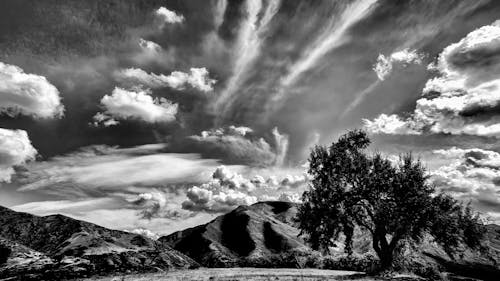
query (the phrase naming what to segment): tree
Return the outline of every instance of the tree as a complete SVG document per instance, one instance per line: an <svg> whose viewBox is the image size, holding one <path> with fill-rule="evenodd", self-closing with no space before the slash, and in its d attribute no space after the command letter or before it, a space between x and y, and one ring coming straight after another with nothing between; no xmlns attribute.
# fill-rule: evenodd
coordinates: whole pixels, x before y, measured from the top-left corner
<svg viewBox="0 0 500 281"><path fill-rule="evenodd" d="M415 160L411 154L402 155L399 164L394 164L379 154L369 155L364 152L371 142L364 131L354 130L342 136L328 148L321 146L314 147L309 158L309 173L312 177L310 189L303 194L303 201L297 216L300 230L314 249L327 249L344 234L345 238L345 251L352 255L352 241L355 228L359 227L368 231L372 238L372 245L380 260L381 268L386 269L392 265L395 251L405 241L420 242L426 233L432 235L437 243L441 244L450 255L461 245L465 244L473 248L480 247L484 228L479 222L479 218L468 205L464 206L446 194L436 192L435 188L429 184L425 168L419 160Z"/></svg>

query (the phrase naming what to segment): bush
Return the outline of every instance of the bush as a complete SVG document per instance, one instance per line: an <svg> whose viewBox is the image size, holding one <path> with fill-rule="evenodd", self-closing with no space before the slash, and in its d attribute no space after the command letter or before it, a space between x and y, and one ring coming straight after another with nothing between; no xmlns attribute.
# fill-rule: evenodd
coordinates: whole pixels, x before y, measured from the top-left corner
<svg viewBox="0 0 500 281"><path fill-rule="evenodd" d="M348 270L364 272L370 273L375 271L379 266L379 261L377 257L372 254L366 254L364 255L355 255L347 256L349 255L337 256L328 256L324 258L323 263L323 269L342 270Z"/></svg>
<svg viewBox="0 0 500 281"><path fill-rule="evenodd" d="M6 263L11 253L11 249L7 246L3 244L0 244L0 265Z"/></svg>

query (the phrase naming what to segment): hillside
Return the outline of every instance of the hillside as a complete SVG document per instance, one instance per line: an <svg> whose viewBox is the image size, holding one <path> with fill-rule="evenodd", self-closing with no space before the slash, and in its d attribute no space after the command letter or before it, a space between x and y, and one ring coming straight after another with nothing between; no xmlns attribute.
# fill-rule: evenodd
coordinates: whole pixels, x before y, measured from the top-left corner
<svg viewBox="0 0 500 281"><path fill-rule="evenodd" d="M189 256L201 264L208 267L258 266L271 267L281 267L276 258L283 259L293 258L298 260L292 264L284 262L285 267L295 266L320 267L331 269L363 270L370 265L370 260L360 261L358 266L355 261L345 262L342 243L337 243L337 247L332 249L330 257L322 258L311 250L298 235L299 231L295 226L293 219L297 211L297 204L282 202L261 202L250 206L241 206L231 212L218 217L209 223L181 231L159 238L160 241ZM486 280L495 280L493 276L500 274L499 266L500 262L500 225L487 225L487 234L486 249L483 253L464 248L459 253L451 257L428 236L421 244L411 247L402 248L404 259L400 261L403 266L420 270L427 268L437 268L441 271L447 271L458 275L482 278ZM355 234L353 247L357 257L373 257L375 254L371 248L370 235L358 230ZM305 260L301 265L300 259Z"/></svg>
<svg viewBox="0 0 500 281"><path fill-rule="evenodd" d="M273 254L277 254L294 250L304 250L308 249L301 238L297 237L299 233L298 229L293 226L293 218L297 211L296 204L284 202L262 202L249 206L241 206L229 213L218 217L209 223L181 231L159 238L159 241L184 253L205 266L212 267L227 267L248 265L251 260L256 260L268 257Z"/></svg>
<svg viewBox="0 0 500 281"><path fill-rule="evenodd" d="M77 220L60 215L53 215L40 217L25 213L16 212L0 206L0 241L10 247L13 251L8 261L0 270L0 278L12 276L17 276L23 280L31 278L37 280L43 277L56 279L89 275L94 274L108 274L114 272L141 272L161 269L197 267L197 263L188 257L174 250L167 246L140 235L109 229L90 223Z"/></svg>

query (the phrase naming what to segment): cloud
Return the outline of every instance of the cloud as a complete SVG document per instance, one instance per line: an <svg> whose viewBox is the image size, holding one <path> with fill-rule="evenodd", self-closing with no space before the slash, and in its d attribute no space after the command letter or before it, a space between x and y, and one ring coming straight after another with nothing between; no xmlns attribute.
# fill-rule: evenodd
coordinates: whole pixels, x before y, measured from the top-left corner
<svg viewBox="0 0 500 281"><path fill-rule="evenodd" d="M366 129L374 133L397 134L444 133L453 134L461 134L500 137L500 117L497 113L500 106L500 55L500 21L490 25L484 26L471 32L464 38L458 42L450 45L443 50L435 64L430 68L438 72L438 76L427 81L421 98L417 100L414 112L408 117L383 114L373 120L364 120Z"/></svg>
<svg viewBox="0 0 500 281"><path fill-rule="evenodd" d="M470 201L477 209L483 212L487 215L492 215L497 217L500 213L500 193L498 188L500 185L500 153L493 151L476 148L472 149L462 149L453 147L449 149L434 150L433 153L441 157L448 159L449 163L438 168L430 172L430 179L431 183L441 190L449 193L458 199L466 202Z"/></svg>
<svg viewBox="0 0 500 281"><path fill-rule="evenodd" d="M177 23L181 23L185 20L184 16L179 14L164 7L159 7L155 12L155 14L158 18L162 20L161 28L162 27L163 27L165 23L171 23L169 24Z"/></svg>
<svg viewBox="0 0 500 281"><path fill-rule="evenodd" d="M39 215L47 215L56 214L62 212L74 212L79 213L84 212L101 207L106 206L110 207L115 204L111 198L93 198L91 199L69 200L54 200L31 202L23 204L13 206L12 209L16 211L23 212L27 212L35 213Z"/></svg>
<svg viewBox="0 0 500 281"><path fill-rule="evenodd" d="M257 202L257 197L249 195L242 192L229 189L225 191L219 191L215 193L202 187L194 186L188 190L187 194L188 200L184 201L182 205L184 209L195 211L224 212L231 210L236 206L253 204Z"/></svg>
<svg viewBox="0 0 500 281"><path fill-rule="evenodd" d="M379 79L383 81L388 76L392 73L393 67L396 64L400 64L404 67L410 64L421 64L423 59L423 55L419 54L416 50L403 49L405 50L398 51L393 53L387 57L380 53L377 59L377 63L374 65L373 69L376 73Z"/></svg>
<svg viewBox="0 0 500 281"><path fill-rule="evenodd" d="M233 52L233 72L226 83L225 87L218 96L213 105L215 111L222 111L222 115L230 106L236 97L235 96L238 90L247 79L251 69L254 64L255 60L260 54L261 47L266 37L266 33L269 29L269 24L279 9L281 4L281 0L270 0L267 5L263 5L262 0L245 1L246 16L240 24L238 35Z"/></svg>
<svg viewBox="0 0 500 281"><path fill-rule="evenodd" d="M210 181L199 186L193 186L189 188L186 194L187 198L182 204L182 208L188 210L197 212L201 211L210 212L226 212L240 205L250 205L260 201L275 201L300 202L300 194L289 189L297 190L305 185L308 179L305 175L288 175L279 180L274 176L270 176L266 179L260 175L255 175L250 179L238 173L233 172L225 166L220 166L214 172ZM288 190L284 192L281 191Z"/></svg>
<svg viewBox="0 0 500 281"><path fill-rule="evenodd" d="M156 43L151 41L145 40L141 38L139 40L139 45L144 51L156 54L160 53L162 51L162 47Z"/></svg>
<svg viewBox="0 0 500 281"><path fill-rule="evenodd" d="M375 134L394 134L413 135L417 135L421 133L416 126L412 120L403 120L397 115L380 114L377 118L373 120L363 119L364 124L364 128L369 132Z"/></svg>
<svg viewBox="0 0 500 281"><path fill-rule="evenodd" d="M211 170L218 166L217 160L201 159L197 154L179 154L163 152L165 145L145 145L132 148L121 148L105 146L94 146L83 148L76 152L65 155L54 157L47 161L29 163L26 167L26 171L18 173L17 181L22 185L21 190L51 190L60 195L67 194L93 193L98 190L111 190L135 186L155 186L169 184L177 184L189 182L202 182L209 178L209 174L203 174L207 170Z"/></svg>
<svg viewBox="0 0 500 281"><path fill-rule="evenodd" d="M168 87L179 90L185 89L187 85L204 92L212 91L216 80L210 78L208 70L205 68L191 68L190 73L186 73L179 71L175 71L168 75L149 73L141 69L135 68L128 68L116 72L115 77L119 83L127 85L134 85L139 84L151 88L157 88Z"/></svg>
<svg viewBox="0 0 500 281"><path fill-rule="evenodd" d="M116 87L113 91L111 95L105 95L101 100L101 104L105 109L104 113L97 113L94 117L95 125L103 124L105 126L110 126L118 124L117 120L126 120L131 119L140 120L148 123L171 122L175 120L178 109L178 105L170 102L164 98L157 99L152 97L150 91L140 90L127 90Z"/></svg>
<svg viewBox="0 0 500 281"><path fill-rule="evenodd" d="M189 138L195 146L194 149L199 149L210 155L222 155L222 158L232 163L246 164L256 166L268 166L273 165L280 166L284 164L288 148L288 136L280 133L276 127L272 130L273 141L271 145L264 138L255 136L252 129L247 127L240 127L230 126L227 128L214 129L206 131L202 131L200 135L189 136Z"/></svg>
<svg viewBox="0 0 500 281"><path fill-rule="evenodd" d="M128 232L141 235L147 237L151 239L156 240L161 237L160 236L160 235L148 229L142 228L137 228L135 229L129 230L125 230Z"/></svg>
<svg viewBox="0 0 500 281"><path fill-rule="evenodd" d="M281 81L282 86L286 87L294 84L302 75L304 73L312 68L316 67L319 60L334 48L345 42L345 33L355 24L368 15L375 4L376 4L377 0L358 0L349 5L339 17L332 17L332 20L324 30L317 38L303 53L300 59L295 62L290 68L289 72Z"/></svg>
<svg viewBox="0 0 500 281"><path fill-rule="evenodd" d="M0 181L10 182L11 176L15 173L13 166L25 164L28 161L35 159L37 152L35 148L32 145L26 131L22 130L12 130L0 128Z"/></svg>
<svg viewBox="0 0 500 281"><path fill-rule="evenodd" d="M64 109L59 92L56 87L49 82L45 77L34 74L27 74L20 68L16 66L7 64L0 62L0 113L6 114L10 116L15 116L20 114L30 116L41 118L47 118L62 117Z"/></svg>

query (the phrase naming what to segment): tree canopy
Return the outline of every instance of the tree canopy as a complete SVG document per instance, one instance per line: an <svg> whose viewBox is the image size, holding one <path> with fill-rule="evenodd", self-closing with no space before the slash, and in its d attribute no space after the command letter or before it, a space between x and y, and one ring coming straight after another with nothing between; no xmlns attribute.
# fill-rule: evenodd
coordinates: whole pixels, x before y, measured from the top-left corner
<svg viewBox="0 0 500 281"><path fill-rule="evenodd" d="M479 218L468 205L463 205L448 195L439 192L427 182L428 177L425 169L420 161L408 154L401 156L399 163L394 163L379 154L369 155L365 151L371 142L364 131L354 130L342 136L329 147L315 146L309 157L309 173L312 177L310 189L303 194L303 201L298 214L299 228L313 248L317 249L321 248L326 249L331 246L344 234L345 238L345 249L348 254L352 253L353 234L356 227L369 231L372 237L372 245L380 260L383 268L391 266L395 250L405 241L420 242L426 233L432 235L437 243L441 244L450 255L462 244L475 248L480 247L484 227L479 222Z"/></svg>

